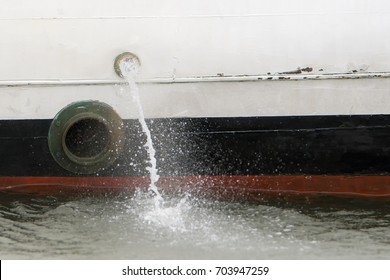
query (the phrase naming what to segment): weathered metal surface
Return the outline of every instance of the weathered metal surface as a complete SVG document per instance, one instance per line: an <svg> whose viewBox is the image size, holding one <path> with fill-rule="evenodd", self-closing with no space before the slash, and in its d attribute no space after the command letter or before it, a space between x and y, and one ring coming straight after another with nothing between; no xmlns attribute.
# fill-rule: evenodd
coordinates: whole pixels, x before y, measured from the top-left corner
<svg viewBox="0 0 390 280"><path fill-rule="evenodd" d="M163 80L158 83L140 83L139 88L146 118L181 117L227 117L250 116L324 115L357 114L390 114L390 79L385 78L349 79L301 79L297 80L281 79L269 81L265 75L263 80L258 81L258 77L250 77L244 82L236 81L232 78L229 82L220 82L220 79L231 79L227 77L213 77L207 82L200 82L202 79L186 80L178 83L171 80ZM71 103L80 100L97 100L108 104L114 108L122 118L137 118L137 109L125 85L102 84L78 85L65 86L45 85L6 87L1 87L0 119L52 119L62 108ZM352 73L350 77L356 77Z"/></svg>
<svg viewBox="0 0 390 280"><path fill-rule="evenodd" d="M183 83L194 83L217 82L234 82L257 81L267 81L272 80L272 81L295 80L324 80L347 79L363 79L386 78L390 78L390 72L379 72L357 73L358 72L346 73L320 74L305 74L284 72L284 73L276 75L218 75L212 76L178 77L143 79L136 81L140 84L160 84ZM12 87L41 86L80 86L103 85L117 85L126 84L126 81L116 79L114 80L23 80L19 81L7 80L0 81L0 87Z"/></svg>
<svg viewBox="0 0 390 280"><path fill-rule="evenodd" d="M109 1L99 1L85 0L81 6L79 1L33 1L6 1L0 12L0 30L2 37L0 48L0 79L5 81L48 80L116 80L116 75L112 68L113 59L122 51L132 51L143 63L139 78L146 80L164 78L184 79L188 77L213 76L222 75L232 77L270 73L270 75L317 74L350 73L354 71L372 73L390 72L389 39L386 35L390 27L390 2L383 0L372 1L360 0L353 1L343 0L332 0L322 3L306 0L292 0L262 1L248 0L184 1L173 0L163 1L120 1L114 5Z"/></svg>

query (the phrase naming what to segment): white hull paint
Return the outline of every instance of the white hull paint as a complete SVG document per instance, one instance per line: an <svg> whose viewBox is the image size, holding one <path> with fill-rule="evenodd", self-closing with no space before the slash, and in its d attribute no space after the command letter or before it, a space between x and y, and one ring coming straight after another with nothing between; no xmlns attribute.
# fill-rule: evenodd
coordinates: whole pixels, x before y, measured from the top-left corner
<svg viewBox="0 0 390 280"><path fill-rule="evenodd" d="M308 0L244 1L201 0L133 1L117 0L115 5L110 1L43 1L7 1L0 13L0 33L2 37L0 48L0 119L51 119L67 104L81 100L100 100L113 106L123 118L137 118L136 108L113 69L114 57L125 50L135 53L141 59L140 85L141 95L146 118L177 117L217 117L366 114L390 114L390 40L387 33L390 28L390 2L383 0L367 1L331 0L321 3Z"/></svg>
<svg viewBox="0 0 390 280"><path fill-rule="evenodd" d="M139 84L144 111L147 118L197 117L233 117L256 116L333 115L378 114L390 114L390 79L381 79L351 79L329 80L269 81L225 82L171 83L149 83ZM0 119L51 119L65 106L78 100L98 100L112 105L123 119L138 118L137 109L125 85L70 85L68 86L31 86L0 88L2 100L7 101L0 103Z"/></svg>

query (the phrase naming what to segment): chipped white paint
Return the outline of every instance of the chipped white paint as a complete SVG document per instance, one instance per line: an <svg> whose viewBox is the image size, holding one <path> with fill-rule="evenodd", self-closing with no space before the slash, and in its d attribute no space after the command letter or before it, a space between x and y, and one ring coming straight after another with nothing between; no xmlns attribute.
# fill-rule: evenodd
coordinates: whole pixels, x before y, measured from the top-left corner
<svg viewBox="0 0 390 280"><path fill-rule="evenodd" d="M222 75L216 76L181 77L178 78L174 77L145 79L138 79L136 83L143 84L152 84L189 83L221 82L236 82L259 81L265 81L304 80L323 80L346 79L362 79L385 78L390 78L390 72L369 72L367 73L344 73L322 74L298 74L288 75L284 74L276 75L246 75L226 76ZM122 79L116 79L114 80L33 80L11 81L0 81L0 87L51 86L78 86L101 85L123 85L127 83Z"/></svg>
<svg viewBox="0 0 390 280"><path fill-rule="evenodd" d="M71 79L117 79L112 67L112 61L121 51L132 51L142 60L141 78L145 79L173 77L214 76L220 73L227 75L255 75L274 74L309 67L320 74L333 73L346 73L352 71L385 72L390 71L389 39L387 35L390 24L390 2L385 0L331 0L324 2L305 0L278 0L274 1L250 0L237 1L233 0L170 0L166 1L148 0L116 0L114 5L110 0L72 0L68 1L52 0L1 0L0 21L0 33L2 37L0 48L0 80Z"/></svg>
<svg viewBox="0 0 390 280"><path fill-rule="evenodd" d="M332 115L345 114L390 114L390 79L382 79L347 79L325 80L299 80L228 82L166 83L145 83L139 85L144 112L147 118L167 117L221 117L244 116ZM0 102L0 118L7 119L22 119L29 118L50 119L54 117L59 110L68 104L77 100L99 100L113 106L123 118L137 118L137 109L127 96L128 92L119 85L97 85L83 86L37 86L0 88L0 99L8 102Z"/></svg>

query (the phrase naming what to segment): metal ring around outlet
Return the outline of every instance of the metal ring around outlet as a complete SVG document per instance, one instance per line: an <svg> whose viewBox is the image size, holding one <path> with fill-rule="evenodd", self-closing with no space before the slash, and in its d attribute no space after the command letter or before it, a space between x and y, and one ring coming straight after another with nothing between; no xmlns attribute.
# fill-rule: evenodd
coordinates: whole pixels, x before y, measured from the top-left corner
<svg viewBox="0 0 390 280"><path fill-rule="evenodd" d="M91 174L96 173L110 166L120 155L123 149L125 138L124 128L122 120L112 107L103 102L87 100L72 103L62 109L54 118L49 129L48 138L48 142L50 153L58 164L63 168L75 174Z"/></svg>

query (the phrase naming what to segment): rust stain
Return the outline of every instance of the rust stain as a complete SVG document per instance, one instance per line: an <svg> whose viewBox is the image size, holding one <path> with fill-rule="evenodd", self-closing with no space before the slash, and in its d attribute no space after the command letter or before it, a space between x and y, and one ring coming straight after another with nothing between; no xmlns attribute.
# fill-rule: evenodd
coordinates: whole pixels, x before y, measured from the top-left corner
<svg viewBox="0 0 390 280"><path fill-rule="evenodd" d="M284 75L293 74L303 74L301 73L306 72L308 73L313 71L313 68L311 67L307 67L303 68L299 68L296 70L284 72L279 73L282 74L286 74Z"/></svg>
<svg viewBox="0 0 390 280"><path fill-rule="evenodd" d="M306 67L301 69L299 69L303 72L312 72L313 70L313 68L311 67Z"/></svg>
<svg viewBox="0 0 390 280"><path fill-rule="evenodd" d="M292 74L301 74L302 73L301 69L298 69L296 70L284 72L279 73L281 74L287 75Z"/></svg>

